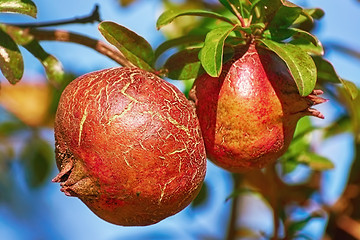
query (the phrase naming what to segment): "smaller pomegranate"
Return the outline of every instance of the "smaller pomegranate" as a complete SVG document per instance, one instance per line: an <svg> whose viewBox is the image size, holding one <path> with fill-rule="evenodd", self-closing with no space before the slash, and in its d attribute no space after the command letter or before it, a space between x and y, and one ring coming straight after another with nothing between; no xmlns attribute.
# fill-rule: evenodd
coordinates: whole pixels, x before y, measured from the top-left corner
<svg viewBox="0 0 360 240"><path fill-rule="evenodd" d="M240 49L233 59L224 65L221 75L217 78L204 74L197 78L189 95L195 103L208 157L217 165L232 172L241 172L254 169L259 169L274 161L284 154L290 144L298 120L302 117L308 115L315 116L320 118L324 117L321 113L310 106L327 101L316 95L322 94L322 90L314 90L309 96L303 97L299 95L295 82L286 65L275 53L253 44Z"/></svg>
<svg viewBox="0 0 360 240"><path fill-rule="evenodd" d="M52 181L61 183L61 189L66 195L78 197L99 217L111 223L126 226L138 226L154 224L182 210L194 199L201 187L206 172L206 155L199 125L194 107L177 88L153 74L136 68L113 68L83 75L69 84L62 94L56 115L55 124L56 158L60 172Z"/></svg>

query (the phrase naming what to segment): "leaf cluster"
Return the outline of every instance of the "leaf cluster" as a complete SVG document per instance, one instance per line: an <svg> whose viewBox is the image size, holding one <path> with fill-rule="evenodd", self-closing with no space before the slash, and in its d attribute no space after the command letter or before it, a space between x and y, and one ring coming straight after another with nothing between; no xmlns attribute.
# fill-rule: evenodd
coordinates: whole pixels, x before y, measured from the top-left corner
<svg viewBox="0 0 360 240"><path fill-rule="evenodd" d="M55 57L44 50L41 45L29 31L30 30L14 26L0 23L0 68L4 76L10 83L14 84L21 80L24 72L24 61L19 46L24 48L40 61L44 68L48 79L56 86L59 86L63 81L64 77L64 73L62 65ZM30 0L7 0L5 1L0 1L0 13L11 13L24 14L36 19L37 11L36 5Z"/></svg>

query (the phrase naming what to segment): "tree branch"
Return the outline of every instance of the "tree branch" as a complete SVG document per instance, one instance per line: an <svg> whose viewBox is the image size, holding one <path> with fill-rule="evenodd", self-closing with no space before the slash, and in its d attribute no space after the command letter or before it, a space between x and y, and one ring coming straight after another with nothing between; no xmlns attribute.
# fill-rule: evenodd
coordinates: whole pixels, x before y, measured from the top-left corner
<svg viewBox="0 0 360 240"><path fill-rule="evenodd" d="M102 21L100 17L99 10L99 5L95 5L95 7L93 11L89 15L82 17L70 19L55 21L45 22L41 23L33 23L15 24L17 23L12 24L8 23L10 25L11 25L22 28L33 28L46 27L63 25L68 24L74 24L79 23L83 24L88 23L100 22Z"/></svg>
<svg viewBox="0 0 360 240"><path fill-rule="evenodd" d="M105 43L99 40L93 39L89 37L75 33L70 32L62 30L47 30L29 29L29 33L33 35L37 40L42 41L53 41L70 42L80 44L89 47L106 56L123 66L128 67L134 67L135 65L128 61L128 60L121 52Z"/></svg>
<svg viewBox="0 0 360 240"><path fill-rule="evenodd" d="M233 197L232 201L230 217L230 220L228 224L228 228L227 233L226 240L232 240L236 239L236 234L237 230L236 221L238 217L238 195L237 195ZM233 174L233 181L234 185L233 189L234 193L238 189L242 178L241 177L239 174Z"/></svg>

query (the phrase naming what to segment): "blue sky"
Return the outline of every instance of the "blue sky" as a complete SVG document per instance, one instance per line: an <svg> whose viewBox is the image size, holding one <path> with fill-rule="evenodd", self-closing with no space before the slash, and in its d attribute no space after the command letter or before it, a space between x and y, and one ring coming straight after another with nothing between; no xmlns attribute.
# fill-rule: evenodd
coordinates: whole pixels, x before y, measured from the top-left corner
<svg viewBox="0 0 360 240"><path fill-rule="evenodd" d="M14 202L11 209L7 206L0 206L0 235L5 240L36 239L41 236L45 239L98 239L102 240L119 239L142 239L145 234L156 234L150 239L169 238L160 234L171 234L172 239L191 239L192 234L206 233L210 236L214 236L220 239L223 235L228 217L229 202L224 201L231 191L230 175L209 162L206 180L209 184L211 200L202 208L195 210L190 208L153 226L128 228L116 226L103 221L97 217L81 202L76 198L70 198L61 193L57 184L49 183L42 189L34 191L27 189L23 182L23 178L19 175L17 180L19 184L22 198ZM115 0L96 1L92 0L64 0L60 1L34 0L38 7L38 19L34 20L27 17L19 17L6 14L0 16L0 22L11 22L18 21L23 22L44 21L68 18L85 15L91 12L96 3L100 2L100 12L103 19L114 21L131 29L149 41L153 46L157 46L163 39L161 33L155 29L155 21L161 10L161 4L157 1L147 1L143 0L127 9L122 9L117 5ZM325 10L325 15L315 33L323 43L330 42L336 42L345 44L356 49L360 49L358 23L360 23L360 4L354 0L334 1L323 0L313 1L293 1L303 6L319 7ZM54 42L50 42L43 45L46 50L60 59L64 64L65 69L80 74L118 65L114 62L92 50L75 44ZM323 194L329 202L333 202L341 191L341 187L345 178L343 177L352 158L351 151L351 137L343 135L330 142L315 145L317 150L335 162L337 168L325 174L325 189ZM326 56L334 65L339 74L346 79L354 81L360 86L358 77L360 74L359 61L330 50ZM94 38L103 39L94 24L64 26L60 28L85 34ZM26 76L38 75L43 73L42 66L30 55L23 51L25 56ZM326 115L326 121L314 120L315 124L323 125L328 123L336 117L337 109L329 104L317 107ZM44 130L43 135L53 143L52 130ZM20 208L19 213L12 211ZM53 177L58 172L54 169ZM23 213L20 209L27 209ZM319 237L320 232L315 238Z"/></svg>

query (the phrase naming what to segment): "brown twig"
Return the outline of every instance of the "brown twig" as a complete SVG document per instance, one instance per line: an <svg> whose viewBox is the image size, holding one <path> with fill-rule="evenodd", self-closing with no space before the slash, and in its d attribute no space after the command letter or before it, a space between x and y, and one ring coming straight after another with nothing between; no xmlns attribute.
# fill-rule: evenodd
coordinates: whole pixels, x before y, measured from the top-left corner
<svg viewBox="0 0 360 240"><path fill-rule="evenodd" d="M55 41L70 42L80 44L89 47L106 56L123 66L128 67L132 67L134 66L121 52L105 43L99 40L93 39L89 37L83 35L62 30L47 30L29 29L30 34L32 34L37 40L42 41Z"/></svg>
<svg viewBox="0 0 360 240"><path fill-rule="evenodd" d="M237 228L236 223L238 215L238 197L237 195L233 197L232 201L230 217L230 220L228 224L228 228L227 233L226 240L232 240L236 239L236 234ZM240 185L241 179L240 175L236 174L233 175L233 180L234 184L233 191L236 191Z"/></svg>
<svg viewBox="0 0 360 240"><path fill-rule="evenodd" d="M88 23L101 22L101 20L99 12L99 6L95 4L95 7L93 11L89 15L82 17L70 19L55 21L46 22L32 23L17 24L17 23L12 24L8 23L10 25L11 25L22 28L33 28L46 27L63 25L68 24L74 24L79 23L83 24Z"/></svg>

